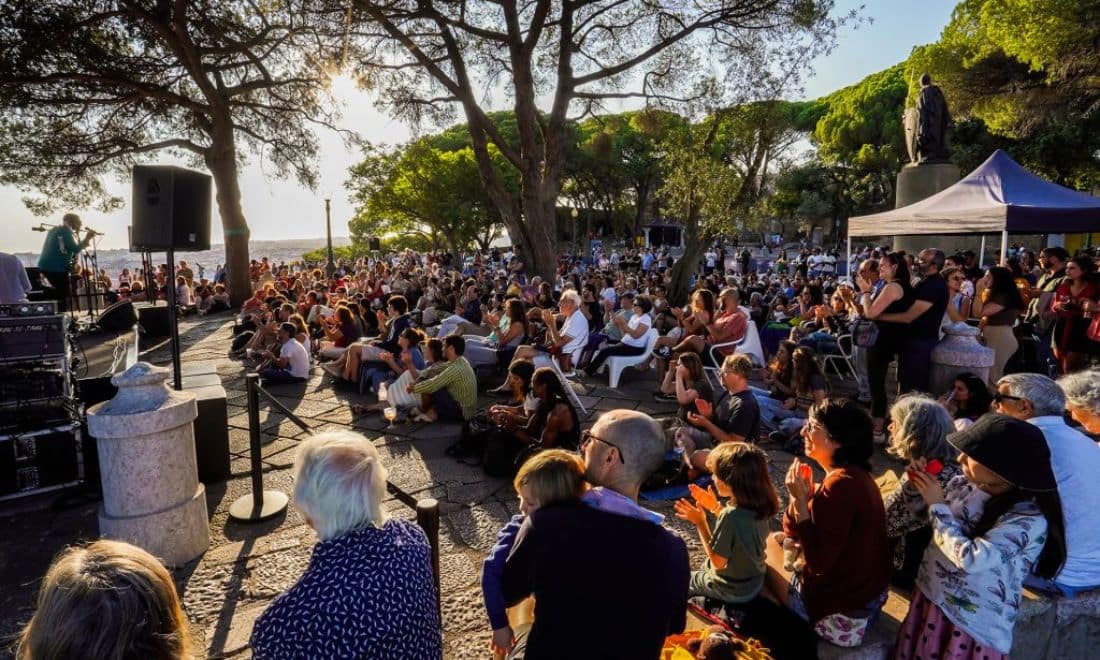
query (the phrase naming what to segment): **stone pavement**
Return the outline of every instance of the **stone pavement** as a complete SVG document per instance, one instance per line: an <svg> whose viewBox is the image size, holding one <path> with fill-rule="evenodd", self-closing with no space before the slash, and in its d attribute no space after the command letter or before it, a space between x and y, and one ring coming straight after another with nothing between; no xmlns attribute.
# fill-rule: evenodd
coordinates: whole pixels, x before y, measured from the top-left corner
<svg viewBox="0 0 1100 660"><path fill-rule="evenodd" d="M228 483L207 485L211 546L204 556L174 573L198 649L206 649L208 657L248 657L247 644L252 624L272 599L293 584L307 565L316 537L292 505L286 513L264 523L246 525L228 520L228 506L250 492L248 423L243 364L226 357L233 322L225 315L181 320L182 362L214 361L227 391L232 475ZM459 436L456 424L404 424L391 429L378 414L354 418L349 407L369 400L355 392L334 389L332 381L317 368L306 385L272 387L268 390L315 431L352 427L376 442L393 483L413 496L438 498L441 508L440 557L445 658L488 658L490 632L481 603L479 580L481 561L495 540L496 533L517 510L518 501L510 484L445 456L444 449ZM0 635L11 635L31 615L34 591L51 558L67 544L97 538L96 502L78 501L44 511L0 516L0 528L7 530L0 542ZM306 432L261 402L260 420L265 443L262 449L265 487L290 493L295 448ZM669 416L676 406L653 400L654 375L630 372L617 390L599 386L580 399L590 412L583 419L586 429L602 411L620 408L638 409L659 416ZM704 559L694 529L674 516L671 501L646 504L667 516L668 525L684 537L697 563ZM779 485L792 456L772 451L773 475ZM142 359L163 365L170 360L165 343L144 352ZM395 517L414 519L414 511L390 497L384 507ZM482 398L482 406L498 400Z"/></svg>

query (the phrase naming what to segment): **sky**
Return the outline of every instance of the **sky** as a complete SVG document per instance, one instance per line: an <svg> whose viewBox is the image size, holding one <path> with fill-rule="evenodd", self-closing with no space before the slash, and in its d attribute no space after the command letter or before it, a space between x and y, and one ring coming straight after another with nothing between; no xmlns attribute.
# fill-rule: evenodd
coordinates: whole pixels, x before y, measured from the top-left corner
<svg viewBox="0 0 1100 660"><path fill-rule="evenodd" d="M313 238L324 236L326 197L331 199L333 235L347 235L347 223L354 211L343 185L349 167L358 160L358 151L348 149L333 131L318 132L321 147L318 188L311 190L292 180L278 180L269 175L262 160L253 155L241 171L242 202L254 239L271 240ZM837 0L838 14L862 6L861 15L867 19L860 27L843 31L836 50L814 63L815 74L805 82L805 99L823 96L905 59L914 46L934 42L949 19L957 0L924 0L920 2L903 2L899 0ZM413 136L411 128L376 112L370 94L354 89L350 82L340 81L334 91L344 102L342 126L358 131L369 142L397 144ZM23 193L13 188L0 186L0 225L4 233L0 249L7 252L38 252L44 236L29 229L41 222L57 223L61 217L40 217L32 215L21 202ZM126 247L130 212L129 207L110 214L78 210L86 225L105 234L99 245L104 249ZM108 189L125 199L129 194L129 182L107 181ZM211 212L213 242L221 243L222 228L215 209Z"/></svg>

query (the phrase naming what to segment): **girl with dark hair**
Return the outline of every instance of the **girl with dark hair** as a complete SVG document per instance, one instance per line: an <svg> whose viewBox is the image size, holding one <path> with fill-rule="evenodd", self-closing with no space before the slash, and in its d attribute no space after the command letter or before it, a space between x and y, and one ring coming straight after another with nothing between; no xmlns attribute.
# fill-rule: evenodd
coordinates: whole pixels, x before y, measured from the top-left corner
<svg viewBox="0 0 1100 660"><path fill-rule="evenodd" d="M990 411L993 400L988 386L983 380L973 373L966 372L956 376L952 391L941 401L952 415L957 430L962 430L968 427L979 418Z"/></svg>
<svg viewBox="0 0 1100 660"><path fill-rule="evenodd" d="M993 366L989 369L989 384L995 384L1003 374L1005 364L1016 351L1019 346L1013 329L1020 315L1025 309L1025 303L1021 296L1013 274L1008 268L995 266L988 269L986 273L977 283L975 298L973 302L973 315L981 319L980 325L987 345L995 351Z"/></svg>
<svg viewBox="0 0 1100 660"><path fill-rule="evenodd" d="M926 550L907 617L900 628L893 658L904 660L920 658L984 659L1001 660L1009 656L1025 578L1032 572L1039 578L1054 578L1067 557L1063 515L1046 439L1040 429L1028 422L992 413L965 431L948 436L948 440L958 451L962 472L943 488L935 477L919 471L913 472L913 483L928 506L934 538Z"/></svg>
<svg viewBox="0 0 1100 660"><path fill-rule="evenodd" d="M871 282L857 274L856 281L862 294L856 299L861 315L865 318L874 320L883 314L894 314L906 312L915 301L915 294L907 261L901 253L893 252L881 259L878 273L884 285L876 291ZM886 376L890 364L899 354L906 336L907 324L894 322L876 321L878 333L874 346L870 348L868 359L868 376L871 393L874 439L885 443L884 422L887 409Z"/></svg>
<svg viewBox="0 0 1100 660"><path fill-rule="evenodd" d="M502 433L495 433L488 439L483 460L483 469L492 476L509 476L517 471L525 459L543 449L560 448L574 450L578 449L580 437L580 420L565 391L565 386L553 368L543 367L536 370L532 377L532 391L539 401L539 405L524 424L519 418L510 416L501 420Z"/></svg>
<svg viewBox="0 0 1100 660"><path fill-rule="evenodd" d="M510 298L504 304L504 310L497 325L487 337L465 336L466 348L464 355L473 367L490 366L509 362L517 347L526 341L532 334L522 301L516 298Z"/></svg>
<svg viewBox="0 0 1100 660"><path fill-rule="evenodd" d="M1087 336L1087 329L1091 319L1091 312L1096 311L1096 303L1100 295L1100 289L1090 276L1095 269L1092 260L1086 256L1076 256L1065 265L1066 277L1056 289L1051 308L1056 317L1052 335L1052 342L1055 356L1058 360L1063 374L1068 374L1086 367L1092 343Z"/></svg>
<svg viewBox="0 0 1100 660"><path fill-rule="evenodd" d="M705 490L696 486L691 489L693 500L679 499L675 505L677 516L692 523L697 529L708 559L703 569L691 572L688 596L703 596L734 604L747 603L757 597L763 588L766 569L764 549L769 528L768 523L779 511L779 502L777 493L769 475L767 455L759 448L751 444L731 442L721 444L710 452L707 458L707 466L713 476L714 486ZM715 516L713 526L708 519L707 512ZM729 501L724 505L719 502L719 496Z"/></svg>
<svg viewBox="0 0 1100 660"><path fill-rule="evenodd" d="M806 566L792 576L785 568L780 536L768 540L768 594L809 623L820 637L845 646L857 646L874 623L885 601L892 564L885 522L885 509L878 487L869 473L873 444L871 419L858 403L844 399L828 399L812 406L802 432L805 454L825 470L825 479L816 484L810 467L795 458L784 480L791 499L783 518L784 534L800 546Z"/></svg>
<svg viewBox="0 0 1100 660"><path fill-rule="evenodd" d="M370 362L371 367L366 370L361 390L368 390L372 392L380 392L380 387L382 383L387 381L391 383L411 366L419 370L424 369L426 365L421 346L427 338L423 332L414 328L405 328L398 337L399 353L396 357L393 353L386 351L380 352L378 363Z"/></svg>
<svg viewBox="0 0 1100 660"><path fill-rule="evenodd" d="M783 401L783 408L788 414L783 416L777 423L777 430L769 435L769 439L782 445L784 449L800 456L802 452L802 444L797 438L807 418L811 406L823 402L828 394L828 383L810 348L799 346L792 352L791 395Z"/></svg>

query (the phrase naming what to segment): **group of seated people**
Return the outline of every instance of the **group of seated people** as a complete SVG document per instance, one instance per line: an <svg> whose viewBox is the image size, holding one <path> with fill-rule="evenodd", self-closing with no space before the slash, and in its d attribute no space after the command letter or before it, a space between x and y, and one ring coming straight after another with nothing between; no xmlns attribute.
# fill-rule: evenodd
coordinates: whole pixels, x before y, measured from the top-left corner
<svg viewBox="0 0 1100 660"><path fill-rule="evenodd" d="M911 591L909 610L895 639L894 658L1003 658L1009 655L1024 586L1066 596L1100 587L1100 536L1090 522L1100 500L1093 476L1100 467L1100 446L1065 422L1066 411L1094 426L1100 417L1099 372L1081 372L1058 382L1034 373L1003 376L993 396L994 408L959 432L945 405L923 394L905 395L892 406L889 451L906 466L894 489L884 492L871 474L872 426L867 410L852 400L829 398L812 404L801 433L808 462L795 459L783 478L786 502L777 493L766 454L748 438L730 431L699 457L712 475L712 486L696 486L675 505L675 514L696 528L706 557L692 570L684 539L637 501L645 480L663 462L667 445L662 424L638 410L608 410L579 439L577 453L553 448L530 455L513 479L519 511L502 529L483 566L482 587L494 653L512 658L562 656L660 658L666 637L685 628L689 598L722 612L744 636L760 638L778 657L812 657L819 639L845 647L858 646L877 621L891 585ZM276 598L255 623L250 644L255 658L330 657L442 658L443 646L427 537L415 524L387 515L383 507L387 472L373 442L352 431L330 431L303 440L295 464L294 501L319 537L306 571L288 591ZM188 634L171 578L155 559L125 543L103 541L59 555L43 582L37 611L20 638L17 657L126 657L125 649L142 648L157 657L187 658ZM727 390L740 386L742 356L734 355L722 365ZM539 395L559 379L544 369L533 376ZM507 611L533 597L536 608ZM492 413L504 418L518 411L501 407Z"/></svg>

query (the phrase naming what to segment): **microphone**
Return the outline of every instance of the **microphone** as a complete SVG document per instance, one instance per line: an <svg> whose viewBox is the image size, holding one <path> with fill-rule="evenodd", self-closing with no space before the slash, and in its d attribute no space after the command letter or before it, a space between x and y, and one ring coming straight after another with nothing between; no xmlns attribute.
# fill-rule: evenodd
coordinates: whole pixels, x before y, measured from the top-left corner
<svg viewBox="0 0 1100 660"><path fill-rule="evenodd" d="M32 227L31 229L32 231L39 232L44 232L48 231L47 228L42 225L38 225L40 226Z"/></svg>
<svg viewBox="0 0 1100 660"><path fill-rule="evenodd" d="M104 236L105 234L89 228L87 228L86 231L88 235L93 236Z"/></svg>

